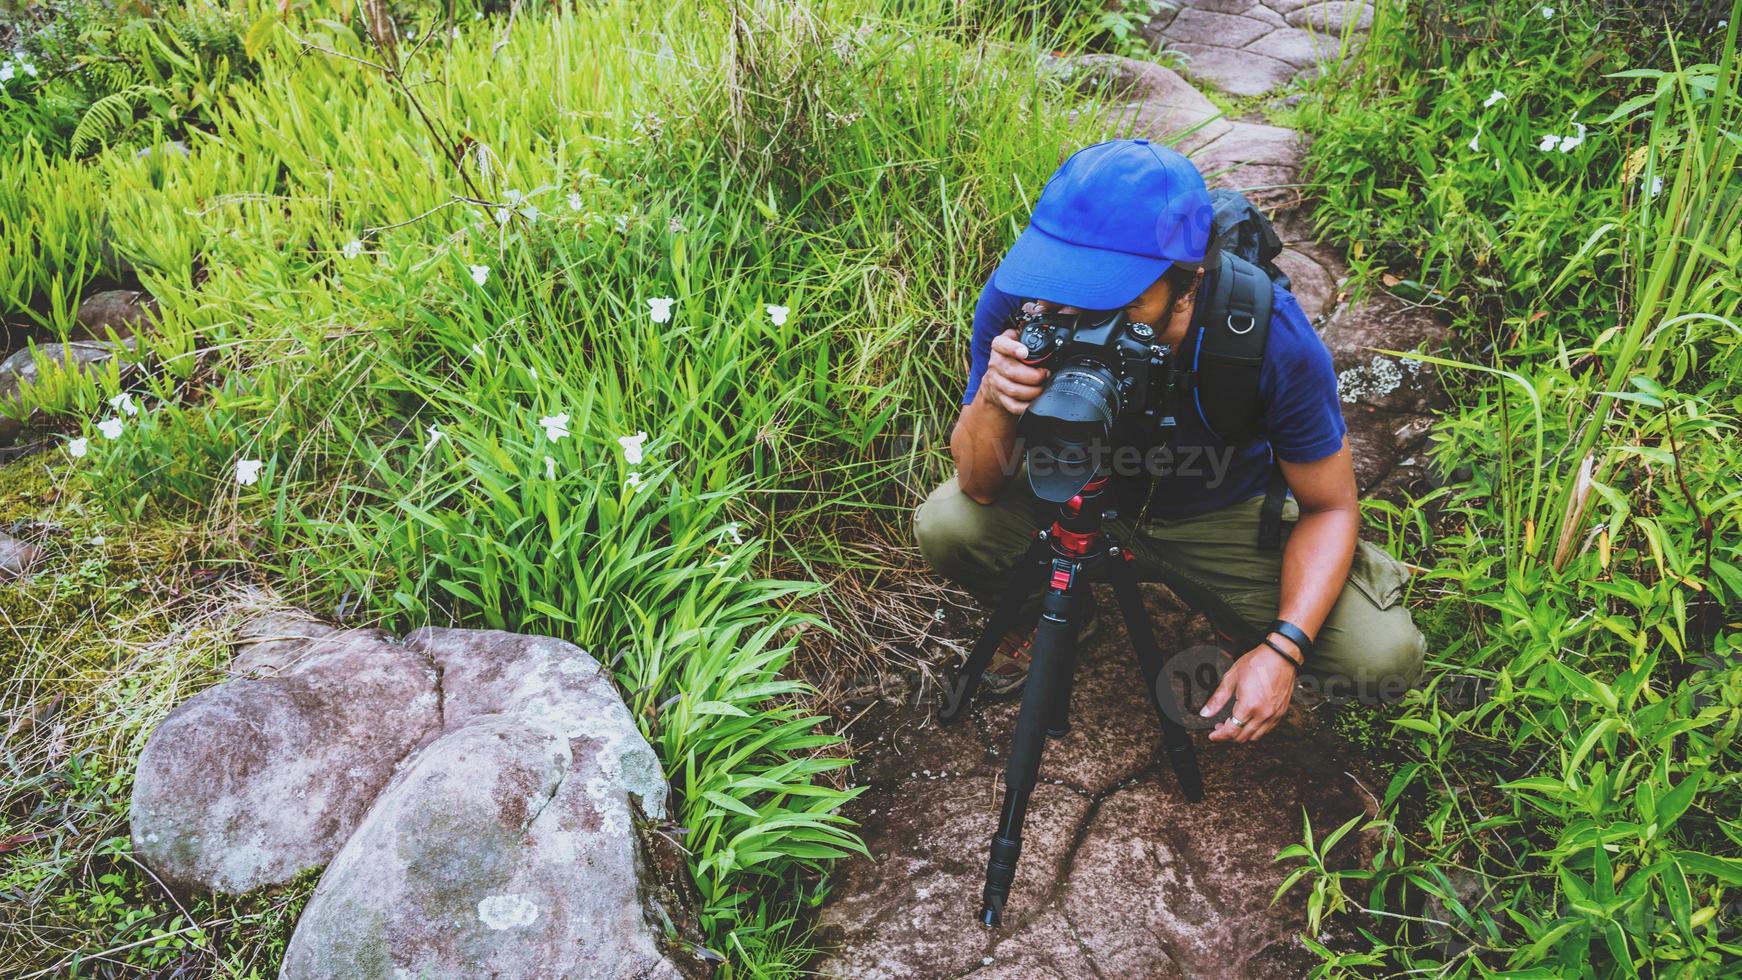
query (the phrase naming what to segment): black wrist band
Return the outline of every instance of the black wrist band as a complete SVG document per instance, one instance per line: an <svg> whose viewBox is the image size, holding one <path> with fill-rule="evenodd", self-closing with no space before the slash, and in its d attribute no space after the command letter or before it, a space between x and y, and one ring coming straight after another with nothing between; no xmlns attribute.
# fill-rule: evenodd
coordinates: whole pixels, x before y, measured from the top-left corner
<svg viewBox="0 0 1742 980"><path fill-rule="evenodd" d="M1287 662L1298 673L1304 664L1291 656L1275 643L1267 636L1260 640L1262 644L1270 649Z"/></svg>
<svg viewBox="0 0 1742 980"><path fill-rule="evenodd" d="M1300 653L1302 664L1310 656L1313 646L1313 641L1306 633L1297 626L1285 620L1277 619L1268 627L1268 632L1276 633L1286 638L1296 645Z"/></svg>

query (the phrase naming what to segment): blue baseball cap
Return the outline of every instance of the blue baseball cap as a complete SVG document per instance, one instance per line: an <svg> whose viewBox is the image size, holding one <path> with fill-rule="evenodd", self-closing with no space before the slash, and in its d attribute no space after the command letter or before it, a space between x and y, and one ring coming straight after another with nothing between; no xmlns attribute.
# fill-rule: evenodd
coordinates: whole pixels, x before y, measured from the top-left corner
<svg viewBox="0 0 1742 980"><path fill-rule="evenodd" d="M1029 227L1021 234L994 273L994 286L1007 294L1093 310L1117 309L1128 304L1173 265L1197 269L1204 261L1213 211L1204 179L1193 164L1182 154L1140 138L1104 142L1078 150L1049 179L1033 210Z"/></svg>

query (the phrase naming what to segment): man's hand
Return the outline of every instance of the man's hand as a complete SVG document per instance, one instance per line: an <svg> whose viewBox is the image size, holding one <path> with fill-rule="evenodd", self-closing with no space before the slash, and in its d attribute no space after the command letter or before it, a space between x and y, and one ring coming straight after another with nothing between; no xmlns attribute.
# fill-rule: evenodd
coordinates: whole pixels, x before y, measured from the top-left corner
<svg viewBox="0 0 1742 980"><path fill-rule="evenodd" d="M992 404L1011 416L1020 416L1041 393L1049 374L1048 370L1023 363L1028 354L1027 348L1018 340L1018 331L1009 329L993 339L988 365L980 386Z"/></svg>
<svg viewBox="0 0 1742 980"><path fill-rule="evenodd" d="M1222 678L1219 686L1200 712L1203 717L1215 716L1233 698L1234 707L1230 717L1218 724L1208 737L1213 741L1253 742L1261 738L1280 722L1288 707L1294 690L1295 672L1279 655L1266 646L1260 645L1239 658ZM1243 723L1235 724L1235 717Z"/></svg>

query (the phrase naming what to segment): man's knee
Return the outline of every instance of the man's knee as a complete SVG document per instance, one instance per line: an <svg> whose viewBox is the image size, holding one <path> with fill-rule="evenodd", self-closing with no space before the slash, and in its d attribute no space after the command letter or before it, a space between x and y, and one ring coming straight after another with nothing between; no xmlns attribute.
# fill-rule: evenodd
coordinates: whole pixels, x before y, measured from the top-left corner
<svg viewBox="0 0 1742 980"><path fill-rule="evenodd" d="M965 495L952 477L933 492L915 511L915 536L921 555L933 570L974 590L994 583L984 581L990 576L996 576L1014 555L1007 554L1012 544L1011 519L999 504L980 504ZM1015 547L1021 548L1021 532L1015 536Z"/></svg>
<svg viewBox="0 0 1742 980"><path fill-rule="evenodd" d="M1336 698L1354 698L1366 703L1385 703L1399 699L1420 681L1425 657L1425 637L1415 626L1406 608L1400 605L1386 611L1386 615L1366 624L1367 628L1337 637L1339 649L1325 651L1330 662L1318 678L1328 696Z"/></svg>

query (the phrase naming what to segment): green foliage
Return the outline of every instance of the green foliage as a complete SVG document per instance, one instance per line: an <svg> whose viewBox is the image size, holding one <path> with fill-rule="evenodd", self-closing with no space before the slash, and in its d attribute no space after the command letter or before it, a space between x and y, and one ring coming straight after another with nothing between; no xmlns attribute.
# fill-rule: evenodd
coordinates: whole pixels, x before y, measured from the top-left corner
<svg viewBox="0 0 1742 980"><path fill-rule="evenodd" d="M230 84L253 75L253 63L244 50L240 16L198 0L168 4L157 11L143 4L106 0L65 0L48 4L36 14L43 27L27 31L19 63L31 66L28 76L21 71L0 90L0 146L35 141L57 153L82 156L106 144L139 135L157 142L185 137L190 129L205 127Z"/></svg>
<svg viewBox="0 0 1742 980"><path fill-rule="evenodd" d="M1310 158L1323 199L1320 226L1355 240L1354 265L1367 281L1384 271L1399 291L1454 313L1464 358L1431 360L1454 371L1459 404L1437 427L1435 455L1445 471L1467 465L1473 474L1409 508L1384 512L1441 599L1423 614L1439 669L1391 720L1404 755L1372 825L1382 849L1371 869L1313 872L1315 895L1344 896L1377 914L1362 921L1373 948L1331 960L1453 975L1708 976L1742 953L1733 912L1742 878L1738 734L1742 734L1742 528L1736 373L1742 372L1742 191L1734 4L1726 34L1643 43L1581 4L1547 16L1536 2L1406 8L1382 3L1363 60L1323 82L1301 113L1316 134ZM1663 61L1633 70L1625 59L1643 49Z"/></svg>

